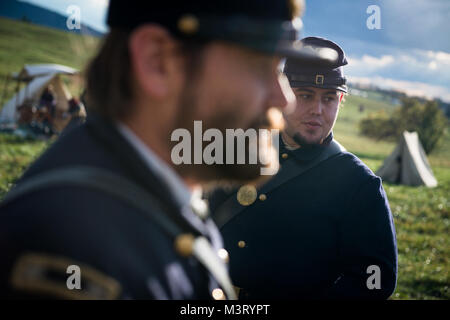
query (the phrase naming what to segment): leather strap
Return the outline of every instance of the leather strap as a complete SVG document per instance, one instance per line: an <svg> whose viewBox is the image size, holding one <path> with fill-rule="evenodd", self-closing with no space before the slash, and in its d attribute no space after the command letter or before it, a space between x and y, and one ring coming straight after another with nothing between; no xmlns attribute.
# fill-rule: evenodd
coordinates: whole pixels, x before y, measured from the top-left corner
<svg viewBox="0 0 450 320"><path fill-rule="evenodd" d="M285 183L297 177L315 167L324 161L345 151L345 148L333 139L324 149L322 153L312 161L307 163L301 163L293 157L283 163L278 174L261 187L257 192L266 194ZM237 193L235 191L216 211L214 214L214 219L219 228L221 228L232 219L249 206L242 206L238 201L236 197Z"/></svg>

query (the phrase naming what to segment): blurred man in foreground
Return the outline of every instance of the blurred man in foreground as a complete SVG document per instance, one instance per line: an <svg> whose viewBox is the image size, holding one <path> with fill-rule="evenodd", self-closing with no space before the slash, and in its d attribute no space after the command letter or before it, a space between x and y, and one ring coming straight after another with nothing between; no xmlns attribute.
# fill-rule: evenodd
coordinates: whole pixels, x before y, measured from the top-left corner
<svg viewBox="0 0 450 320"><path fill-rule="evenodd" d="M397 254L395 230L387 199L379 177L375 176L371 170L354 155L345 151L333 138L332 130L338 114L340 104L347 90L343 69L347 62L344 52L337 44L322 38L311 37L301 40L305 47L312 47L319 51L331 47L339 52L339 59L335 65L323 67L288 58L284 71L297 98L297 107L294 112L285 113L286 126L281 136L280 147L280 161L281 169L277 175L258 190L253 185L244 185L234 194L216 192L210 199L214 216L223 234L226 248L230 253L230 273L233 281L240 289L240 297L244 299L264 298L283 299L386 299L393 293L396 284L397 268Z"/></svg>
<svg viewBox="0 0 450 320"><path fill-rule="evenodd" d="M289 92L293 96L288 85L284 87L277 68L282 56L286 55L319 63L322 55L292 46L297 32L298 8L288 5L288 1L205 1L168 3L164 2L135 2L131 4L117 0L110 0L108 23L111 29L98 53L87 70L87 99L89 114L87 122L67 133L30 167L0 206L0 251L3 255L0 270L1 295L11 297L50 297L92 299L136 298L171 299L233 299L235 295L230 282L226 265L227 253L223 248L221 236L202 202L192 196L196 186L216 180L251 181L259 178L259 166L189 164L175 165L172 158L173 132L180 128L192 134L194 120L202 121L204 128L217 128L221 133L227 128L255 128L268 127L267 111L272 107L285 108L289 103Z"/></svg>

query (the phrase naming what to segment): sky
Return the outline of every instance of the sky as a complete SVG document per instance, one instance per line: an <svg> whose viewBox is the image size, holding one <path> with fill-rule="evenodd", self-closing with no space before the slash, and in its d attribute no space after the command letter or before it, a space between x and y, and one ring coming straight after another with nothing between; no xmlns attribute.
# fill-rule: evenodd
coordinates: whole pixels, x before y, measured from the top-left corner
<svg viewBox="0 0 450 320"><path fill-rule="evenodd" d="M337 42L345 51L349 61L344 70L351 81L366 84L374 84L383 88L402 90L409 94L432 98L437 97L450 103L450 0L306 0L306 10L303 19L304 25L303 36L322 36ZM81 8L81 21L101 31L108 31L105 23L108 0L24 0L67 15L67 7L75 4ZM371 4L380 8L380 29L368 30L367 19L372 15L366 11Z"/></svg>
<svg viewBox="0 0 450 320"><path fill-rule="evenodd" d="M450 18L450 0L311 0L306 0L306 11L304 17L304 35L319 35L330 39L338 43L345 50L349 63L344 69L350 80L361 83L374 84L382 88L401 89L409 94L430 97L438 97L450 103ZM371 5L377 5L380 9L380 29L369 30L366 23L369 16L366 9Z"/></svg>
<svg viewBox="0 0 450 320"><path fill-rule="evenodd" d="M99 31L103 32L107 32L107 27L105 23L108 3L109 3L109 0L22 0L20 1L31 3L51 10L62 14L68 16L67 10L70 5L76 5L80 7L81 11L81 22L93 27Z"/></svg>

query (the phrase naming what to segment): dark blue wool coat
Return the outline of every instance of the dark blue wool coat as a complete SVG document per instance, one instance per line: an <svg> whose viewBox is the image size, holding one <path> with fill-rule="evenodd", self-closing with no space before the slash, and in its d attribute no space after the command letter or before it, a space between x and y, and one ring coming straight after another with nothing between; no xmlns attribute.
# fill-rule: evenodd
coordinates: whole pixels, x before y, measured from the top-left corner
<svg viewBox="0 0 450 320"><path fill-rule="evenodd" d="M34 192L9 204L0 206L0 296L12 298L93 298L97 297L145 299L211 299L212 289L218 285L208 271L194 258L181 256L174 248L174 242L148 214L119 199L101 191L74 186L63 185ZM192 234L212 238L214 224L211 219L205 220L202 230L197 229L183 216L166 184L153 173L139 155L115 128L112 124L99 118L91 117L85 124L68 131L37 160L25 173L18 185L39 174L53 169L76 165L82 165L105 169L133 182L159 201L158 208L148 207L148 211L157 210L170 217L177 218L182 225L181 229ZM68 290L66 280L69 276L65 269L70 265L78 265L81 269L82 290ZM19 261L24 257L29 257L21 270Z"/></svg>
<svg viewBox="0 0 450 320"><path fill-rule="evenodd" d="M395 289L397 272L397 251L395 229L387 198L380 180L364 163L351 153L343 152L328 159L313 168L275 188L246 208L220 228L230 255L230 271L234 284L241 288L240 298L300 299L387 299ZM284 162L293 157L300 163L313 161L325 147L321 146L302 148L292 151L287 150L281 141L280 153L281 168ZM367 282L373 271L367 270L373 264L380 268L381 289L368 289ZM210 198L211 209L215 212L230 194L217 190Z"/></svg>

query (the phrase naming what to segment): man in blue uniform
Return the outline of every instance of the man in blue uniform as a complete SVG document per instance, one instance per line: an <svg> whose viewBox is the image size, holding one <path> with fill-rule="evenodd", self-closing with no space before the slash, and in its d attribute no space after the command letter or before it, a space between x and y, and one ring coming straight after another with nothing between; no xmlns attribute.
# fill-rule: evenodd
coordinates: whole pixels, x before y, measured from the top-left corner
<svg viewBox="0 0 450 320"><path fill-rule="evenodd" d="M309 37L302 40L304 45L320 51L324 48L333 48L339 52L338 62L331 66L323 67L288 58L284 70L297 99L297 108L291 114L285 114L286 126L280 138L280 161L281 169L275 177L262 187L244 185L235 192L215 192L210 198L213 215L224 236L225 246L230 255L230 273L233 281L240 291L240 298L327 299L386 299L391 295L396 285L397 265L397 254L395 230L387 199L380 180L369 168L354 155L346 151L333 138L332 130L338 114L340 104L347 89L343 69L347 62L344 52L337 44L323 38Z"/></svg>
<svg viewBox="0 0 450 320"><path fill-rule="evenodd" d="M295 46L293 41L298 33L299 8L287 1L230 1L132 2L111 0L108 15L110 30L98 54L92 61L87 72L87 101L90 114L86 123L67 132L28 169L15 188L6 196L0 207L0 295L12 298L73 298L223 299L236 297L226 267L227 253L223 248L222 239L203 202L193 196L193 191L197 186L215 179L240 179L243 168L200 165L176 166L171 159L172 132L179 128L192 129L193 120L203 120L204 127L239 128L260 127L270 107L284 108L289 103L277 68L282 56L293 56L315 63L329 63L333 57ZM247 174L245 180L258 178Z"/></svg>

